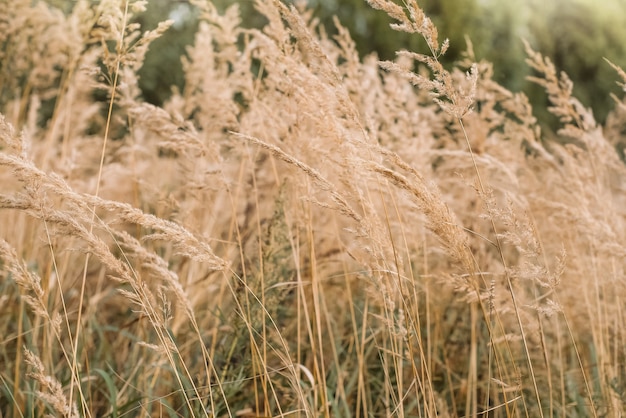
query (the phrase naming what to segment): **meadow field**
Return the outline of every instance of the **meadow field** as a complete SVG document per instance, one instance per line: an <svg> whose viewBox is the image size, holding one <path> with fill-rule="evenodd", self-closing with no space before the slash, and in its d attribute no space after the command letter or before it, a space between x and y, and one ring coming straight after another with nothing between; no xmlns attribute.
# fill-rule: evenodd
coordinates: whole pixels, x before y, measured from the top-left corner
<svg viewBox="0 0 626 418"><path fill-rule="evenodd" d="M242 27L236 3L221 14L208 0L192 0L201 11L199 30L182 60L186 83L160 107L143 100L137 77L151 43L173 24L169 20L150 31L133 23L147 3L139 0L78 0L68 15L41 1L0 1L0 253L0 417L622 417L626 412L626 205L626 99L612 96L613 109L603 124L573 95L571 79L526 43L533 82L545 89L547 106L559 127L554 133L539 124L526 94L509 91L494 81L497 68L475 56L469 39L463 59L450 69L439 62L449 45L415 1L367 0L372 7L394 19L391 28L425 39L426 51L398 51L393 61L381 61L373 53L361 59L347 30L336 19L337 35L328 35L309 10L273 0L256 0L256 8L268 21L262 29ZM606 61L626 93L626 72Z"/></svg>

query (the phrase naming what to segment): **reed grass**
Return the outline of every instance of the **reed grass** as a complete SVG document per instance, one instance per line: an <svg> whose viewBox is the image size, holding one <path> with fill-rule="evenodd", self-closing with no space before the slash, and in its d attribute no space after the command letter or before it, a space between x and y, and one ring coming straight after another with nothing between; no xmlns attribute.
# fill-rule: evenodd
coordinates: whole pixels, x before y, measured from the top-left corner
<svg viewBox="0 0 626 418"><path fill-rule="evenodd" d="M626 170L619 148L626 116L624 98L614 97L615 109L602 127L572 93L572 82L546 58L525 44L534 82L543 87L561 129L543 133L523 92L510 92L492 80L497 68L475 57L469 40L465 59L449 70L439 63L448 46L416 1L367 0L394 22L390 27L425 39L428 51L399 51L394 61L380 62L374 54L360 59L348 31L337 21L337 36L329 37L306 8L286 5L276 0L256 0L256 9L268 19L263 29L242 28L236 3L222 14L207 0L193 0L201 13L199 29L183 60L186 84L160 108L143 101L137 75L151 42L170 27L168 21L149 31L132 22L146 2L129 0L79 1L67 15L42 2L14 0L0 37L4 52L0 64L0 336L0 417L145 417L298 417L388 416L411 417L620 417L626 404L625 264L626 254ZM624 71L611 63L620 82L626 83Z"/></svg>

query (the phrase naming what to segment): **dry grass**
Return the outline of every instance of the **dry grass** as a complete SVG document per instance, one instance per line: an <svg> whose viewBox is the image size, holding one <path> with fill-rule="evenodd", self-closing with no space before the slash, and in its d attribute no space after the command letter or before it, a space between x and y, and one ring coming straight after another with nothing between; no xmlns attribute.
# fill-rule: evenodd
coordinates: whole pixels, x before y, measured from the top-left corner
<svg viewBox="0 0 626 418"><path fill-rule="evenodd" d="M626 102L620 98L603 128L572 94L572 82L527 45L528 61L562 125L556 142L540 131L525 95L508 91L493 81L491 64L476 61L469 43L466 60L450 71L438 62L448 46L415 1L368 0L396 21L392 27L425 38L429 53L399 52L396 61L379 63L374 55L360 60L348 32L337 21L338 35L330 40L307 11L272 0L255 1L269 22L261 31L241 28L236 4L221 16L208 1L193 1L202 10L201 25L184 62L186 85L160 109L142 101L136 75L149 45L171 22L145 33L129 21L142 10L142 1L78 2L69 16L29 0L0 5L4 15L0 69L0 319L0 415L4 417L245 416L553 417L623 416L626 399L625 268L626 246L626 169L615 146L623 140Z"/></svg>

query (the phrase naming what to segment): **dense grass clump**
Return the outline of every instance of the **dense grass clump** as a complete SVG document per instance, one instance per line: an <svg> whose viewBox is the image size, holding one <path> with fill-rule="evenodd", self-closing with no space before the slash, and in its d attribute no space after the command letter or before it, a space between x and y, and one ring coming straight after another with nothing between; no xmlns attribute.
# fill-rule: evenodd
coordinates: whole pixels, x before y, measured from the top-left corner
<svg viewBox="0 0 626 418"><path fill-rule="evenodd" d="M549 417L622 416L626 410L625 319L626 167L620 157L626 124L626 101L615 96L615 108L602 127L572 94L572 83L551 62L527 46L528 62L561 124L558 133L541 132L525 94L510 92L494 81L492 64L475 59L470 43L463 61L450 70L439 63L448 46L415 1L369 0L370 5L396 20L392 28L425 39L428 53L399 51L395 60L381 62L373 55L360 59L350 35L336 20L338 35L330 39L307 10L272 0L256 0L256 9L269 21L262 30L242 28L236 4L220 15L209 1L193 1L203 12L194 43L183 59L186 86L159 108L143 101L137 75L148 47L172 22L147 32L129 21L144 8L141 0L78 1L68 16L40 2L18 0L0 7L4 19L0 39L0 283L0 410L2 417L55 416L78 417L169 416L432 417L436 416ZM626 83L626 73L616 66L616 78Z"/></svg>

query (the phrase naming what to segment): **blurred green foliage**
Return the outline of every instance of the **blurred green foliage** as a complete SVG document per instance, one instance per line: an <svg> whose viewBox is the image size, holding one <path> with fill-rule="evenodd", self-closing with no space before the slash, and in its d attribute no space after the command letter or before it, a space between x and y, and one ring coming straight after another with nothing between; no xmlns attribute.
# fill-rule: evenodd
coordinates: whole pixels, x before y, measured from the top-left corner
<svg viewBox="0 0 626 418"><path fill-rule="evenodd" d="M143 65L138 74L140 87L143 93L145 100L153 104L160 105L170 96L173 88L183 89L184 83L184 76L181 58L186 52L185 48L193 42L198 26L198 12L190 3L182 1L160 0L150 0L146 12L136 18L144 30L155 29L159 22L169 19L175 20L173 26L161 37L153 42L147 54Z"/></svg>
<svg viewBox="0 0 626 418"><path fill-rule="evenodd" d="M531 85L524 79L529 73L521 39L527 39L535 49L553 60L558 70L566 71L575 84L575 93L585 106L592 107L598 121L602 122L613 105L609 92L618 93L617 76L603 58L607 58L618 65L626 68L626 0L528 0L517 2L506 2L495 0L417 0L419 4L438 27L440 40L450 38L450 49L442 60L448 68L459 60L466 47L466 36L471 39L477 59L491 61L494 67L494 79L512 91L526 90L543 124L552 124L557 120L547 113L546 95L540 88ZM191 44L197 27L198 11L186 0L149 0L147 12L137 18L145 30L152 29L162 20L174 19L176 23L164 36L153 44L140 73L140 84L146 101L160 105L170 96L172 86L182 89L184 81L180 59L187 45ZM393 31L388 25L393 22L385 13L371 9L365 0L308 0L307 4L331 36L336 32L332 18L335 14L350 31L361 55L376 52L381 59L393 59L396 50L405 49L427 53L421 37ZM254 0L213 0L214 5L221 11L236 2L240 8L243 27L262 27L266 20L254 9ZM48 2L67 10L68 0L48 0ZM292 4L298 0L282 0Z"/></svg>
<svg viewBox="0 0 626 418"><path fill-rule="evenodd" d="M609 93L619 93L618 80L616 73L607 63L604 58L626 69L626 0L607 0L600 2L592 0L571 0L543 1L535 0L534 13L544 18L533 18L528 22L529 32L533 34L533 47L552 59L558 71L565 71L574 83L574 95L579 98L584 105L592 108L598 121L603 122L607 114L615 105ZM546 95L531 94L531 99L540 106L537 102Z"/></svg>

